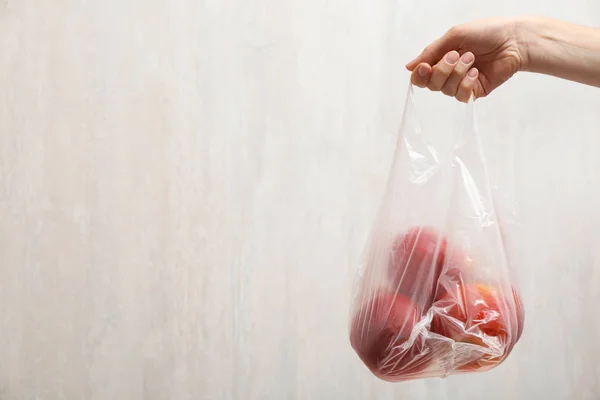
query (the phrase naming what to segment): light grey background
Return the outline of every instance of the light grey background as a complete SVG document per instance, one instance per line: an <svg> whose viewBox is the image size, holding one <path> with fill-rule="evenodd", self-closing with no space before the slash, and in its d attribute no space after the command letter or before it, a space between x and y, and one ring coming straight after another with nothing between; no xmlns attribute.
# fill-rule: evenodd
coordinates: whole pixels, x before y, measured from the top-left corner
<svg viewBox="0 0 600 400"><path fill-rule="evenodd" d="M408 81L403 65L427 44L455 23L482 16L539 12L581 23L600 25L600 3L596 0L415 1L386 0L354 2L311 0L93 0L0 1L0 399L244 399L436 399L599 399L600 213L600 90L541 76L519 75L476 107L493 169L499 173L515 170L522 225L519 273L527 314L525 333L509 360L489 373L397 384L382 383L368 373L348 345L347 326L352 280L387 178ZM421 92L426 105L451 107L454 102Z"/></svg>

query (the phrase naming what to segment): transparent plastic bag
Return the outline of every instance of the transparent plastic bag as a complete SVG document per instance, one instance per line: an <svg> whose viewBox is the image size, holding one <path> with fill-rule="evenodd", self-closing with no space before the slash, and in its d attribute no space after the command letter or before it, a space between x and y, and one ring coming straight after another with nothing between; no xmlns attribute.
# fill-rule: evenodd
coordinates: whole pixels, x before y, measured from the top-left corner
<svg viewBox="0 0 600 400"><path fill-rule="evenodd" d="M367 244L354 288L350 325L350 343L365 365L379 378L393 382L430 377L445 377L452 374L490 370L504 361L520 338L524 323L524 312L508 248L509 227L515 220L505 193L491 182L473 113L473 100L463 106L465 110L446 147L432 143L422 131L416 108L413 89L410 85L394 160L386 191Z"/></svg>

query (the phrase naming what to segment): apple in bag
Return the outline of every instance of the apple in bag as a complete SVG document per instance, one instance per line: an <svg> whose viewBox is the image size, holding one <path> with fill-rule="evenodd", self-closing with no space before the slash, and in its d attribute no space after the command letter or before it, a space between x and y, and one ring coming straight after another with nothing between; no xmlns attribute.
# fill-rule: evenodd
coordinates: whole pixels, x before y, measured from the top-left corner
<svg viewBox="0 0 600 400"><path fill-rule="evenodd" d="M412 299L421 310L428 310L434 299L435 292L440 275L444 266L446 253L448 245L447 240L433 228L417 226L410 229L404 234L398 236L393 245L389 263L389 274L391 289Z"/></svg>
<svg viewBox="0 0 600 400"><path fill-rule="evenodd" d="M417 373L427 367L427 359L418 356L422 352L421 345L423 341L418 337L411 343L411 335L415 326L421 317L421 312L411 299L406 296L383 292L374 294L371 298L367 298L362 306L354 316L350 335L351 345L365 365L376 375L385 380L399 381L404 376Z"/></svg>

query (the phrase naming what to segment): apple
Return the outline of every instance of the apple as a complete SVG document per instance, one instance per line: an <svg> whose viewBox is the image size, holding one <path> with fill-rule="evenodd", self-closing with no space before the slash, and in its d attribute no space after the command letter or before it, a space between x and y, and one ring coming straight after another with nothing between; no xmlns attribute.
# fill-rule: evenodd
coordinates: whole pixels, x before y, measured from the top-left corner
<svg viewBox="0 0 600 400"><path fill-rule="evenodd" d="M467 371L488 369L502 362L508 355L518 338L522 325L523 318L522 307L517 306L514 314L503 307L504 299L503 294L492 286L480 284L472 285L466 285L459 283L454 286L454 290L447 291L440 299L435 302L436 312L433 317L430 331L463 343L468 343L479 346L481 351L480 357L459 367L458 371ZM490 354L493 352L497 353L501 349L503 354ZM520 304L520 300L515 299L515 304ZM513 296L517 293L513 290Z"/></svg>
<svg viewBox="0 0 600 400"><path fill-rule="evenodd" d="M409 229L406 233L399 236L394 242L389 263L389 274L392 290L411 298L421 310L427 311L433 302L438 281L444 265L446 250L448 245L447 240L432 228L419 226Z"/></svg>
<svg viewBox="0 0 600 400"><path fill-rule="evenodd" d="M365 365L377 376L385 380L397 381L407 374L414 374L427 367L425 360L419 359L422 341L418 335L414 342L409 342L413 329L421 317L421 312L418 308L408 297L391 293L375 293L372 297L368 298L353 318L350 336L351 345Z"/></svg>
<svg viewBox="0 0 600 400"><path fill-rule="evenodd" d="M473 261L463 249L459 248L455 248L447 251L444 257L445 264L443 273L441 275L438 280L434 299L437 300L443 298L447 295L448 291L456 292L456 285L467 281L471 281L477 272Z"/></svg>
<svg viewBox="0 0 600 400"><path fill-rule="evenodd" d="M431 342L425 333L418 332L413 342L405 342L399 345L393 346L380 364L375 374L379 378L389 382L398 382L431 376L434 371L430 368L436 362L439 355L439 346L435 347Z"/></svg>

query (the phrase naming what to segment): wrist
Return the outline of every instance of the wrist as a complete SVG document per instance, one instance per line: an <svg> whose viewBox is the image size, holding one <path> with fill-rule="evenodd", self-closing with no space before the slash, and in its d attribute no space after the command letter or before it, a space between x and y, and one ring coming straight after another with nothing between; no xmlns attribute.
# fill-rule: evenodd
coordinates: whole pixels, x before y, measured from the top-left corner
<svg viewBox="0 0 600 400"><path fill-rule="evenodd" d="M524 62L523 62L520 70L549 75L577 82L600 87L600 29L566 22L549 18L537 17L523 19L517 25L520 39Z"/></svg>
<svg viewBox="0 0 600 400"><path fill-rule="evenodd" d="M531 72L538 72L544 68L545 57L547 54L547 46L553 41L551 25L552 21L546 18L534 16L530 16L517 19L514 24L515 32L516 47L521 60L520 71Z"/></svg>

